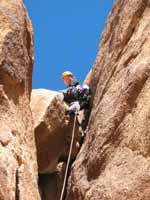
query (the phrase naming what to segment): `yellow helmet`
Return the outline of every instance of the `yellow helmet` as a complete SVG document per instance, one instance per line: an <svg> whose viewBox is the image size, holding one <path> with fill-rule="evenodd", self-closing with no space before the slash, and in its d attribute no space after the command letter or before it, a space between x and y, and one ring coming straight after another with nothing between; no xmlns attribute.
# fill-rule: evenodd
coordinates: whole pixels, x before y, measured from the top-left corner
<svg viewBox="0 0 150 200"><path fill-rule="evenodd" d="M66 71L62 73L62 79L63 79L67 76L72 76L73 77L74 76L72 72L68 71Z"/></svg>

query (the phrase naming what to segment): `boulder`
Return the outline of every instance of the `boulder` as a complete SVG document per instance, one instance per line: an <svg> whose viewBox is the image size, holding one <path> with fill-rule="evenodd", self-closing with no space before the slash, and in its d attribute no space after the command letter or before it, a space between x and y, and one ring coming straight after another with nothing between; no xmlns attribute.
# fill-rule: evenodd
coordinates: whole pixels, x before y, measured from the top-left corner
<svg viewBox="0 0 150 200"><path fill-rule="evenodd" d="M34 138L33 121L29 103L32 84L31 86L33 59L33 36L32 27L24 6L21 0L1 0L0 3L0 200L11 200L18 199L29 200L29 195L31 200L36 200L40 199L37 181L38 178L37 173L37 163L35 142Z"/></svg>
<svg viewBox="0 0 150 200"><path fill-rule="evenodd" d="M116 0L111 13L108 18L106 26L101 39L100 47L96 61L86 81L89 83L93 90L94 99L92 111L88 126L88 132L84 143L73 166L69 182L67 200L112 200L148 200L150 196L150 106L150 22L150 0L123 0L125 1Z"/></svg>
<svg viewBox="0 0 150 200"><path fill-rule="evenodd" d="M60 94L57 92L44 89L36 89L32 91L31 102L31 107L33 115L34 121L34 125L36 142L39 173L51 173L55 171L59 160L63 161L67 159L71 140L73 124L74 119L71 119L65 115L66 105L62 102L60 98ZM74 143L72 155L72 160L77 155L80 146L78 145L80 138L79 127L76 123L76 130Z"/></svg>

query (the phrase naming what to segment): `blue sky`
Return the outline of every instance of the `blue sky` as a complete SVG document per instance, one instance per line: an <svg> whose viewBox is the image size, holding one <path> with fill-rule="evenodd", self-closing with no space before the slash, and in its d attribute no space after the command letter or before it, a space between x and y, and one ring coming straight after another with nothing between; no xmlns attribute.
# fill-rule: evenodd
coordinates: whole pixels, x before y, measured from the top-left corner
<svg viewBox="0 0 150 200"><path fill-rule="evenodd" d="M82 82L86 76L93 64L95 60L98 50L98 46L101 34L104 28L105 23L109 12L112 8L113 0L53 0L24 0L27 9L34 28L35 55L35 59L33 77L33 88L45 88L55 90L59 90L65 87L61 79L61 73L67 70L72 71L80 82Z"/></svg>

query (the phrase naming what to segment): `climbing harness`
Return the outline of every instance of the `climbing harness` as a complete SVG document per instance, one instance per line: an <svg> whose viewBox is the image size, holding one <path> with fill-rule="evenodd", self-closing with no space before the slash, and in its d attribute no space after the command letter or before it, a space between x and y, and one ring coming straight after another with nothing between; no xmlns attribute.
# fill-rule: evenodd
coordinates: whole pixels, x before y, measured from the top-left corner
<svg viewBox="0 0 150 200"><path fill-rule="evenodd" d="M61 195L60 200L63 200L64 193L65 189L66 183L68 172L70 162L71 158L72 151L73 147L73 144L75 135L75 131L77 116L79 114L75 113L74 122L73 126L72 135L70 147L69 154L68 158L67 163L65 174L63 185Z"/></svg>

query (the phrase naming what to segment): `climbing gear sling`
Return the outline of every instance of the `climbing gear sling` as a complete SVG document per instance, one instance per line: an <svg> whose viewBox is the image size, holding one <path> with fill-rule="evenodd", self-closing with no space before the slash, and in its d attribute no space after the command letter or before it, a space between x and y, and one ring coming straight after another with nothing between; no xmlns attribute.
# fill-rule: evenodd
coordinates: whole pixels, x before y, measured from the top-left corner
<svg viewBox="0 0 150 200"><path fill-rule="evenodd" d="M65 174L63 183L63 187L62 188L60 200L63 200L64 193L66 184L67 177L69 168L69 164L70 164L71 157L73 146L73 144L75 136L75 130L77 118L77 115L79 114L75 113L74 120L73 128L72 131L72 135L70 147L69 154L68 158L67 163Z"/></svg>

